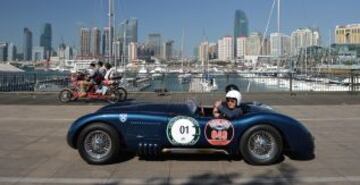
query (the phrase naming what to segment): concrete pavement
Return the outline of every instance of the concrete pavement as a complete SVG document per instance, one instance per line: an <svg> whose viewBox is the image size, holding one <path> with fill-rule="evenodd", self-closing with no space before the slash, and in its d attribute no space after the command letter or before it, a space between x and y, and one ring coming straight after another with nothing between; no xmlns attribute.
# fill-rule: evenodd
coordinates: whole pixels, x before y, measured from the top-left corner
<svg viewBox="0 0 360 185"><path fill-rule="evenodd" d="M305 105L279 105L273 106L276 110L292 116L301 121L310 129L316 139L316 159L309 161L294 161L287 158L281 163L270 166L252 166L241 160L232 160L225 156L220 155L210 156L198 155L184 156L168 156L159 161L146 161L135 157L119 163L101 166L91 166L84 162L76 151L67 146L65 138L68 127L72 121L83 114L97 110L102 105L0 105L0 184L42 184L105 184L109 185L126 184L237 184L360 184L360 104L349 104Z"/></svg>

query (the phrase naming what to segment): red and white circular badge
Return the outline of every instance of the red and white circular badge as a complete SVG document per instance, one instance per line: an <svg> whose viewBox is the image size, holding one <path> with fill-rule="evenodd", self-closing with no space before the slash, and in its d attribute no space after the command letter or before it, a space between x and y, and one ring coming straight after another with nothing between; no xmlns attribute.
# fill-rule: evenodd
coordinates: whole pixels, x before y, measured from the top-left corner
<svg viewBox="0 0 360 185"><path fill-rule="evenodd" d="M205 127L205 135L206 139L211 145L218 146L224 146L229 144L232 140L234 136L234 128L231 122L227 120L223 119L213 119L208 122Z"/></svg>

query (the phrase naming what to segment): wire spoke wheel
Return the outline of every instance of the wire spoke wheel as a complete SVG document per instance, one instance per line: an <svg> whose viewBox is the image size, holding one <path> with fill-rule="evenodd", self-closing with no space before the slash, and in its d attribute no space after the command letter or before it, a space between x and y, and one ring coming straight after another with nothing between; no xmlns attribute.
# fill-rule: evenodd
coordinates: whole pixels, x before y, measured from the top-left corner
<svg viewBox="0 0 360 185"><path fill-rule="evenodd" d="M263 125L257 125L250 128L242 135L240 142L240 152L244 159L248 162L252 164L259 165L265 165L272 164L280 160L282 155L283 147L283 142L282 137L278 130L273 127L269 125L261 124Z"/></svg>
<svg viewBox="0 0 360 185"><path fill-rule="evenodd" d="M110 152L112 147L112 143L111 140L110 135L103 131L99 130L94 130L96 131L89 132L86 136L84 142L84 148L87 154L91 157L98 160L102 159L107 156Z"/></svg>
<svg viewBox="0 0 360 185"><path fill-rule="evenodd" d="M265 160L272 156L273 156L273 154L276 149L275 139L269 132L262 130L256 132L251 135L248 141L248 148L252 155L261 160Z"/></svg>

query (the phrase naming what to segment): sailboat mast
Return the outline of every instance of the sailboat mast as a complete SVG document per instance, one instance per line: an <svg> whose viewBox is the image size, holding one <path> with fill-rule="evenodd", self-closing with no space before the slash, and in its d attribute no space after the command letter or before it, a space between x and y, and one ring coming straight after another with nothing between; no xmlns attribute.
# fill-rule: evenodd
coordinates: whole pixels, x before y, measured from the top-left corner
<svg viewBox="0 0 360 185"><path fill-rule="evenodd" d="M182 34L181 49L181 55L180 53L181 65L182 69L184 72L183 65L184 59L183 59L184 45L184 28Z"/></svg>
<svg viewBox="0 0 360 185"><path fill-rule="evenodd" d="M109 0L109 15L108 13L109 18L108 22L109 32L109 63L112 63L112 43L113 39L112 36L113 32L112 34L113 29L112 31L113 19L113 5L112 0Z"/></svg>
<svg viewBox="0 0 360 185"><path fill-rule="evenodd" d="M277 17L278 21L277 19L278 25L278 33L280 33L280 25L281 27L280 23L281 19L280 21L281 14L281 10L280 12L281 8L280 10L281 6L281 0L278 0L278 6L277 11L278 9L277 15L278 13Z"/></svg>

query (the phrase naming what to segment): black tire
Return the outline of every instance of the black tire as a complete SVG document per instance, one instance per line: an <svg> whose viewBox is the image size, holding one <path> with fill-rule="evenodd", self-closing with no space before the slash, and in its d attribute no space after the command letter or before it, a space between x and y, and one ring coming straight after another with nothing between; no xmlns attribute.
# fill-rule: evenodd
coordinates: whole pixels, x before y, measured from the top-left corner
<svg viewBox="0 0 360 185"><path fill-rule="evenodd" d="M117 89L120 94L120 100L118 101L124 101L128 98L127 97L128 94L126 89L122 87L120 87Z"/></svg>
<svg viewBox="0 0 360 185"><path fill-rule="evenodd" d="M240 152L245 161L251 164L256 165L266 165L273 164L279 161L283 154L283 140L281 134L273 127L269 125L263 125L257 125L250 128L242 135L240 142ZM272 143L272 145L267 145L268 143ZM270 149L266 147L266 146L270 146ZM256 136L257 140L254 140Z"/></svg>
<svg viewBox="0 0 360 185"><path fill-rule="evenodd" d="M65 89L61 90L58 96L59 101L62 103L67 103L71 101L73 101L74 97L73 96L73 92L69 89Z"/></svg>
<svg viewBox="0 0 360 185"><path fill-rule="evenodd" d="M118 159L119 159L120 153L120 139L119 135L115 129L113 127L103 123L93 123L83 129L80 133L77 140L77 148L81 157L87 162L87 163L96 165L107 164L114 162ZM99 133L105 133L109 136L110 142L110 148L101 158L97 158L91 155L97 152L94 148L90 151L85 150L90 146L85 144L90 138L93 147L96 142L92 140L91 139L92 135Z"/></svg>
<svg viewBox="0 0 360 185"><path fill-rule="evenodd" d="M107 101L110 103L115 103L119 102L121 98L121 94L119 93L120 92L114 89L109 89L106 95L107 97Z"/></svg>

